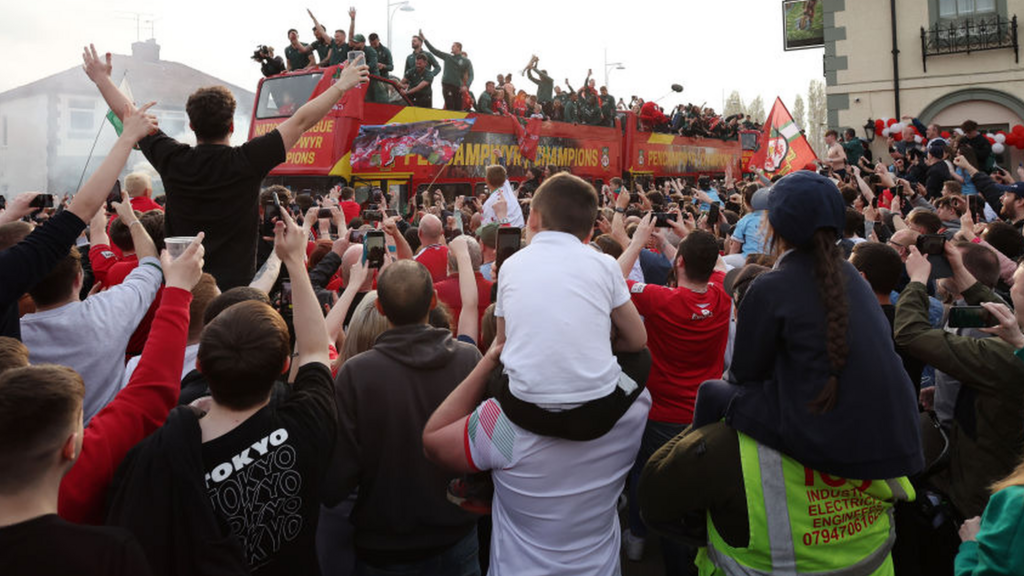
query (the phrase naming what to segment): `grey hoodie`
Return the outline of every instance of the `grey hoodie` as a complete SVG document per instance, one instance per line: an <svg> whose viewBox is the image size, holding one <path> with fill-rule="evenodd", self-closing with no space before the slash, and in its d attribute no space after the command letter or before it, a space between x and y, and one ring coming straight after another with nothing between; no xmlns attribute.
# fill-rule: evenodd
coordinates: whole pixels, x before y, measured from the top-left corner
<svg viewBox="0 0 1024 576"><path fill-rule="evenodd" d="M431 414L472 370L481 357L476 347L454 340L449 331L424 325L395 327L379 336L373 348L348 360L340 369L335 382L335 395L339 417L337 442L325 486L324 503L332 507L358 487L358 499L350 519L354 525L357 556L364 560L396 562L426 559L441 553L467 535L476 524L476 518L446 500L447 483L456 475L437 466L425 458L421 439L424 427Z"/></svg>

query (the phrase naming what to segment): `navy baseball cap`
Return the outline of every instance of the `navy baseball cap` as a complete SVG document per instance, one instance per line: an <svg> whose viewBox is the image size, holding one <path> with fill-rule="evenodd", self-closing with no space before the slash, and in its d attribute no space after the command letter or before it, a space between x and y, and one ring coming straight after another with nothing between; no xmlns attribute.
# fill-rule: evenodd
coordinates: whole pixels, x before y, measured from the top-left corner
<svg viewBox="0 0 1024 576"><path fill-rule="evenodd" d="M837 186L828 178L810 171L797 171L780 179L774 184L768 197L768 218L776 234L795 247L804 248L809 246L816 231L822 228L832 229L840 238L845 226L845 205Z"/></svg>
<svg viewBox="0 0 1024 576"><path fill-rule="evenodd" d="M1015 194L1019 198L1024 198L1024 182L1015 182L1014 184L1006 185L997 185L996 187L999 191L1004 193L1009 192Z"/></svg>

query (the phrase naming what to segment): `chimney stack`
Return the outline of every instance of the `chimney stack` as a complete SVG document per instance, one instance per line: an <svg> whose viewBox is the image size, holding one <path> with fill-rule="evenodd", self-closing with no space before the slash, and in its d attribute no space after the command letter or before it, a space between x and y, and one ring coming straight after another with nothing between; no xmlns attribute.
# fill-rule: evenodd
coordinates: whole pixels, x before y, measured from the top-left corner
<svg viewBox="0 0 1024 576"><path fill-rule="evenodd" d="M148 62L159 62L159 57L160 47L154 38L150 38L144 42L136 42L132 43L132 58Z"/></svg>

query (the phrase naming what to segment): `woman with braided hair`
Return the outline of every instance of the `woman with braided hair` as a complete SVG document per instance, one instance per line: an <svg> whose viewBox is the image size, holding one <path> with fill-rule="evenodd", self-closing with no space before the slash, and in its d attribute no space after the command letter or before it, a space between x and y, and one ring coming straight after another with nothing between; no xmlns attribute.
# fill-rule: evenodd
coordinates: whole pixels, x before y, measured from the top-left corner
<svg viewBox="0 0 1024 576"><path fill-rule="evenodd" d="M660 532L704 541L695 561L702 575L793 574L817 573L892 576L895 572L891 551L896 539L893 507L916 496L907 477L923 468L915 391L894 348L890 326L870 287L837 248L845 222L844 202L834 182L811 171L801 171L776 181L768 198L769 231L778 259L774 268L751 281L739 305L730 381L705 381L698 391L693 426L663 445L646 463L638 487L641 511L646 525Z"/></svg>
<svg viewBox="0 0 1024 576"><path fill-rule="evenodd" d="M772 247L779 257L773 272L763 274L751 285L739 310L733 362L730 368L731 383L716 381L705 383L699 392L694 423L696 427L725 418L728 425L816 470L846 478L894 478L915 473L923 467L914 388L894 351L889 325L870 288L852 265L845 261L837 243L844 227L844 204L838 189L828 178L802 170L777 181L768 198L768 210Z"/></svg>

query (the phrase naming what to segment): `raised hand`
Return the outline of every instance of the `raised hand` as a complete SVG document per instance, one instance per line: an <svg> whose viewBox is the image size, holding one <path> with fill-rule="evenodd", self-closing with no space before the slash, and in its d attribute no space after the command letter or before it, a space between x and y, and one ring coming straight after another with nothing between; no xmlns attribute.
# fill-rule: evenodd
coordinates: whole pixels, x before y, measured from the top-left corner
<svg viewBox="0 0 1024 576"><path fill-rule="evenodd" d="M280 220L275 223L275 252L284 264L293 266L303 264L305 257L305 250L307 243L307 237L303 232L302 228L298 226L287 211L282 211Z"/></svg>
<svg viewBox="0 0 1024 576"><path fill-rule="evenodd" d="M333 86L338 88L343 93L361 84L369 81L369 67L364 64L357 66L344 66L340 76Z"/></svg>
<svg viewBox="0 0 1024 576"><path fill-rule="evenodd" d="M907 259L905 266L906 270L911 281L916 281L926 285L931 273L932 266L927 257L921 254L916 246L910 246L909 249L910 254Z"/></svg>
<svg viewBox="0 0 1024 576"><path fill-rule="evenodd" d="M641 220L636 229L632 238L632 242L640 246L646 246L654 230L655 224L655 220L652 214L648 213Z"/></svg>
<svg viewBox="0 0 1024 576"><path fill-rule="evenodd" d="M83 48L83 69L89 78L96 84L105 77L110 78L112 69L111 58L111 53L107 52L103 59L100 58L93 44L91 44L87 47Z"/></svg>
<svg viewBox="0 0 1024 576"><path fill-rule="evenodd" d="M191 291L200 280L204 263L205 248L201 245L205 233L199 232L196 237L183 253L176 258L172 258L166 249L162 251L160 258L166 286L179 288Z"/></svg>
<svg viewBox="0 0 1024 576"><path fill-rule="evenodd" d="M159 128L158 122L155 116L147 112L156 102L149 102L137 110L131 103L126 104L122 115L123 121L123 127L122 138L127 138L134 143L149 135L156 133Z"/></svg>
<svg viewBox="0 0 1024 576"><path fill-rule="evenodd" d="M369 276L370 272L370 269L367 262L360 259L361 260L352 264L349 270L349 284L357 287L361 287Z"/></svg>
<svg viewBox="0 0 1024 576"><path fill-rule="evenodd" d="M121 202L114 202L112 205L119 219L128 227L138 219L130 202L130 198L126 191L122 190L121 195Z"/></svg>
<svg viewBox="0 0 1024 576"><path fill-rule="evenodd" d="M499 220L504 220L507 218L508 210L508 205L504 195L499 192L497 193L499 194L498 198L493 206L496 218Z"/></svg>
<svg viewBox="0 0 1024 576"><path fill-rule="evenodd" d="M996 327L982 328L982 331L990 334L994 334L1017 349L1024 348L1024 335L1012 310L1004 304L991 302L984 302L980 304L1000 323Z"/></svg>

